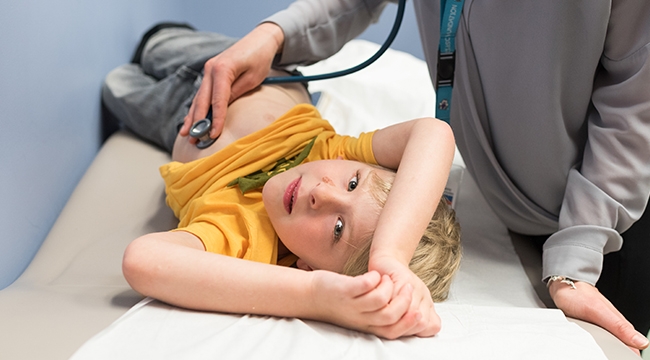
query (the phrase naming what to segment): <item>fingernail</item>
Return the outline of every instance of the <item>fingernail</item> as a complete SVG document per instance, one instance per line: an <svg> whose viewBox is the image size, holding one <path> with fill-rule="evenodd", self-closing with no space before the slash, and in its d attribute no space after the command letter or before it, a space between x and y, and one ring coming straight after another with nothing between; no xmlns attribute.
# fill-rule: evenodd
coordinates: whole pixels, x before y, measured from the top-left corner
<svg viewBox="0 0 650 360"><path fill-rule="evenodd" d="M634 346L640 349L642 349L648 346L648 342L649 342L648 338L639 333L638 332L632 339Z"/></svg>
<svg viewBox="0 0 650 360"><path fill-rule="evenodd" d="M634 336L633 340L633 344L634 343L636 347L641 348L647 347L649 342L648 338L639 333L638 333Z"/></svg>

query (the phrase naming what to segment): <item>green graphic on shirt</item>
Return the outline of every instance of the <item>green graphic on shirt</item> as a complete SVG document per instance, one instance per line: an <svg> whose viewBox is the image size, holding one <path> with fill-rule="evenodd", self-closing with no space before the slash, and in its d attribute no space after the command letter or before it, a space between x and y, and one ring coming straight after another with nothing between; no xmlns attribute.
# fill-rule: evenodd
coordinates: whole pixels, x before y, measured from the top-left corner
<svg viewBox="0 0 650 360"><path fill-rule="evenodd" d="M229 183L228 186L233 186L238 185L243 194L249 191L263 187L264 185L271 177L283 172L298 165L307 158L315 142L316 138L314 137L306 147L297 155L294 158L290 159L283 158L277 161L275 165L270 170L266 171L260 170L246 176L237 178Z"/></svg>

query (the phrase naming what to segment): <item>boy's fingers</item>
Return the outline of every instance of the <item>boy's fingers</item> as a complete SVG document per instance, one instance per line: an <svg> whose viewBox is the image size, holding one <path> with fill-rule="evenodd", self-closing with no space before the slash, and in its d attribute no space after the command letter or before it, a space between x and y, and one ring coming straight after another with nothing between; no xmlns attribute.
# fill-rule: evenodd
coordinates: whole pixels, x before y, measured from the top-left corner
<svg viewBox="0 0 650 360"><path fill-rule="evenodd" d="M374 327L371 327L371 332L379 336L383 337L387 339L396 339L403 336L410 334L410 330L419 322L421 318L421 314L417 312L408 312L395 323L390 325Z"/></svg>
<svg viewBox="0 0 650 360"><path fill-rule="evenodd" d="M375 326L389 326L394 325L400 321L407 313L410 305L412 294L412 285L405 285L395 298L392 298L388 304L382 308L369 314L373 319L370 323ZM409 326L409 328L416 324L411 320L412 322Z"/></svg>
<svg viewBox="0 0 650 360"><path fill-rule="evenodd" d="M414 310L410 308L407 310L407 314L419 314L416 320L412 323L409 329L403 332L401 336L410 336L412 335L420 337L430 337L435 335L441 330L441 321L439 316L435 311L433 304L432 302L429 307L419 308ZM401 323L404 320L400 320Z"/></svg>
<svg viewBox="0 0 650 360"><path fill-rule="evenodd" d="M441 327L441 322L440 318L436 312L432 309L428 314L428 316L425 316L421 319L413 330L413 334L419 337L430 337L436 335L440 331Z"/></svg>
<svg viewBox="0 0 650 360"><path fill-rule="evenodd" d="M359 305L359 309L364 312L376 312L386 307L391 300L391 295L393 291L393 284L389 277L385 275L380 277L375 271L376 276L372 276L374 281L371 287L367 287L366 292L357 296L356 300ZM374 280L379 278L379 281Z"/></svg>
<svg viewBox="0 0 650 360"><path fill-rule="evenodd" d="M359 276L353 278L352 285L350 289L350 293L351 297L361 300L363 300L362 298L370 293L376 289L380 285L382 281L382 277L377 272L371 271Z"/></svg>
<svg viewBox="0 0 650 360"><path fill-rule="evenodd" d="M391 300L390 304L378 312L378 322L375 326L371 326L373 333L388 339L395 339L407 335L413 334L413 330L422 318L422 314L418 311L414 312L408 310L412 294L412 285L405 285L400 292Z"/></svg>

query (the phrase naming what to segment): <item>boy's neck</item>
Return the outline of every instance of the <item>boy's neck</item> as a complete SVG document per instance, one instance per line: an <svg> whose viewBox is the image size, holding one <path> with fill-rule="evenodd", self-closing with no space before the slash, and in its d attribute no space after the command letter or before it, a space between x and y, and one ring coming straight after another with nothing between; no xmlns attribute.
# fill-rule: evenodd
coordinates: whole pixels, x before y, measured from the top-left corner
<svg viewBox="0 0 650 360"><path fill-rule="evenodd" d="M282 239L278 239L278 259L280 259L290 254L292 253L286 248L286 247L281 240Z"/></svg>

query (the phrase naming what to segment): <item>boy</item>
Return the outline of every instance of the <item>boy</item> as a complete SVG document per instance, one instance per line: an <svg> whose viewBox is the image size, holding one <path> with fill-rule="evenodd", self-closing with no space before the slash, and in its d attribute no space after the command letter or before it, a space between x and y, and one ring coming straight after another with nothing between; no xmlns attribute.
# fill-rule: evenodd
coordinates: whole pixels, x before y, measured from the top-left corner
<svg viewBox="0 0 650 360"><path fill-rule="evenodd" d="M430 222L434 225L444 222L431 220L434 213L448 219L441 238L448 241L447 262L434 261L438 267L428 283L438 291L437 300L445 297L460 256L459 235L453 215L431 198L440 200L454 153L453 137L448 125L433 119L418 119L354 138L337 135L309 102L309 95L301 84L262 86L230 104L225 124L213 145L201 150L195 146L196 141L185 136L191 124L182 120L201 81L200 69L203 62L234 42L220 35L196 32L186 27L157 28L146 35L133 63L109 73L102 93L105 104L128 128L171 152L173 162L160 168L166 184L167 202L180 220L178 228L168 232L148 234L136 239L126 250L123 263L125 277L136 291L172 304L200 310L296 317L320 320L390 338L408 335L432 336L440 329L439 319L435 313L430 290L408 267L419 244L437 244L438 236L433 241L419 240ZM424 255L439 256L441 252L424 250ZM304 271L270 264L294 265ZM353 277L337 274L344 272L357 276ZM429 141L432 132L438 141Z"/></svg>

